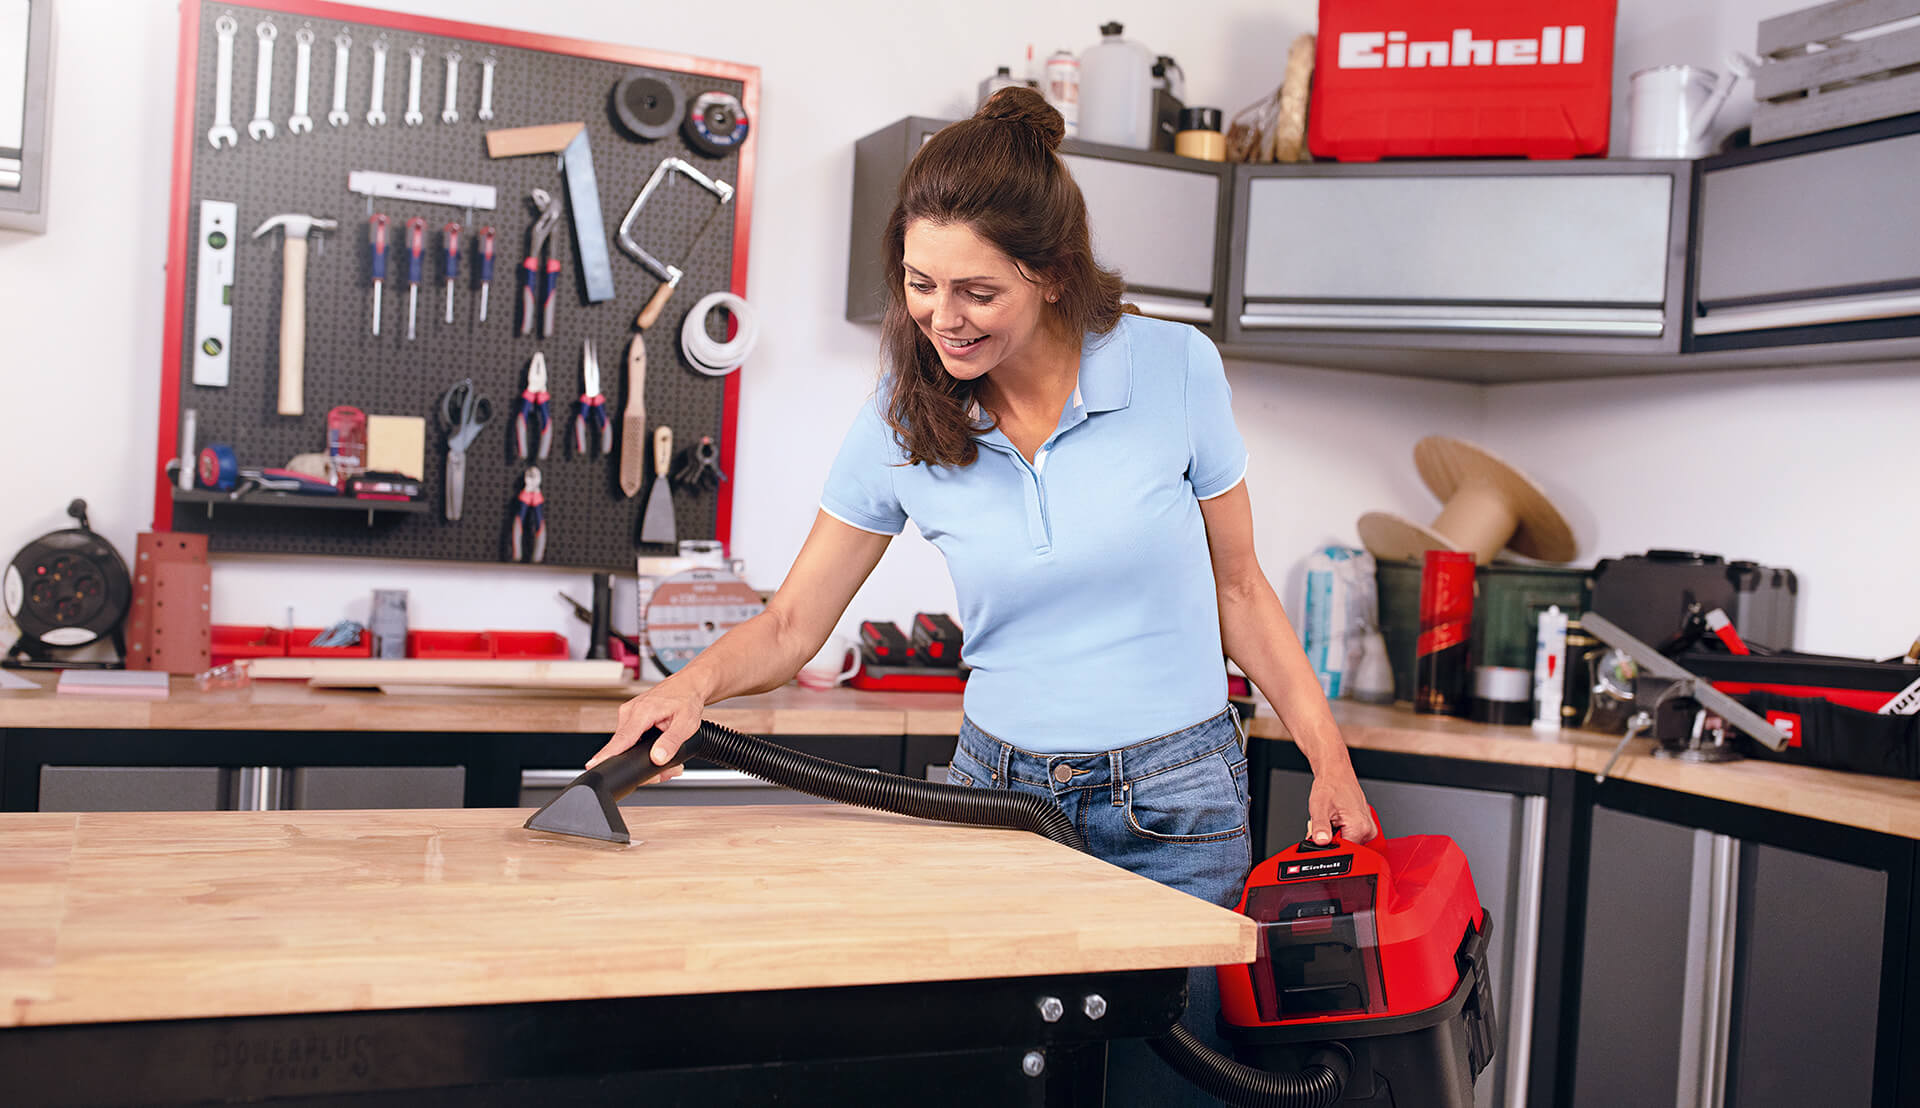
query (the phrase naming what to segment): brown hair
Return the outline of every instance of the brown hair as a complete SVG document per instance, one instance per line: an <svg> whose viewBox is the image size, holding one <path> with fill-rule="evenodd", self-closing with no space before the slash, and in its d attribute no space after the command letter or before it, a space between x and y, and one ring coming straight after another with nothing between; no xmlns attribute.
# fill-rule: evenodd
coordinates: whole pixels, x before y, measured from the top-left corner
<svg viewBox="0 0 1920 1108"><path fill-rule="evenodd" d="M977 458L976 423L970 414L977 382L960 382L946 371L935 348L908 313L904 289L904 236L915 221L964 225L1012 259L1029 281L1043 281L1058 290L1058 302L1047 304L1045 324L1077 343L1084 333L1110 333L1122 312L1123 281L1116 272L1101 268L1093 258L1083 196L1056 153L1065 131L1062 116L1032 89L1011 86L994 93L971 118L942 128L925 143L905 172L884 239L888 302L882 324L883 359L892 382L882 412L912 464L968 466Z"/></svg>

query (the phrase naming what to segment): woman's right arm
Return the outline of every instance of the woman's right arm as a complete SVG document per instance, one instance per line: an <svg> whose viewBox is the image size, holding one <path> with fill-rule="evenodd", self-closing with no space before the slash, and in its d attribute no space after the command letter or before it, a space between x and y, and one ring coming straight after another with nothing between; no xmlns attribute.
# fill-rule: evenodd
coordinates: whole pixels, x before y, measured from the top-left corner
<svg viewBox="0 0 1920 1108"><path fill-rule="evenodd" d="M650 728L660 728L661 738L653 747L653 759L665 763L697 729L705 706L731 697L768 691L786 683L817 653L885 551L892 537L849 526L822 510L780 588L762 612L720 637L679 671L622 705L615 734L588 762L589 767L631 747ZM663 781L678 773L677 766L658 778Z"/></svg>

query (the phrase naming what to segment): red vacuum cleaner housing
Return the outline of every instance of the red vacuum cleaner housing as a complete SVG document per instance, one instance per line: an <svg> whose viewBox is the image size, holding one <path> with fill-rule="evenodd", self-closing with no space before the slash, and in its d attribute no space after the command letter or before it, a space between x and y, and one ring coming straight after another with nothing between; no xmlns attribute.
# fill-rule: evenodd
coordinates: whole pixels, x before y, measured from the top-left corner
<svg viewBox="0 0 1920 1108"><path fill-rule="evenodd" d="M1326 846L1301 841L1252 869L1238 910L1261 924L1256 962L1217 967L1222 997L1221 1029L1243 1063L1274 1071L1295 1068L1308 1051L1337 1042L1354 1056L1353 1074L1340 1104L1465 1108L1473 1103L1473 1081L1492 1058L1496 1024L1486 953L1491 917L1479 901L1464 852L1446 836L1416 835L1355 845L1336 838Z"/></svg>

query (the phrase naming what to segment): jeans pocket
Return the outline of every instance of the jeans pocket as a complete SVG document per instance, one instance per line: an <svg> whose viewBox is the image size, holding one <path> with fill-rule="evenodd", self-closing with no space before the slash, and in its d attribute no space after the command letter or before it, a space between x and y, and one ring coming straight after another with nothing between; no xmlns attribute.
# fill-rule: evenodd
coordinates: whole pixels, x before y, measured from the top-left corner
<svg viewBox="0 0 1920 1108"><path fill-rule="evenodd" d="M1247 834L1247 804L1245 799L1244 762L1237 772L1223 750L1211 752L1186 763L1129 781L1125 786L1125 817L1129 830L1138 837L1161 842L1188 843L1215 842Z"/></svg>
<svg viewBox="0 0 1920 1108"><path fill-rule="evenodd" d="M948 783L970 787L987 787L992 779L992 772L984 764L963 746L957 746L950 760L947 778Z"/></svg>
<svg viewBox="0 0 1920 1108"><path fill-rule="evenodd" d="M950 763L947 770L946 783L959 786L970 787L974 786L974 778L965 772L956 764Z"/></svg>

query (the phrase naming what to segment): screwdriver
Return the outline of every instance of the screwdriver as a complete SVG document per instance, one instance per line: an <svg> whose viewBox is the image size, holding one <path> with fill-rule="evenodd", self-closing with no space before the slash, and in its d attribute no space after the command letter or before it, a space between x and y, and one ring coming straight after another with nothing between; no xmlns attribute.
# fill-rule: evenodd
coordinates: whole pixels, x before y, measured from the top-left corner
<svg viewBox="0 0 1920 1108"><path fill-rule="evenodd" d="M444 250L443 272L446 286L445 323L453 323L453 307L454 287L458 272L457 260L460 238L460 224L448 221L443 227Z"/></svg>
<svg viewBox="0 0 1920 1108"><path fill-rule="evenodd" d="M425 219L416 216L407 221L409 260L408 265L409 299L407 337L411 342L415 337L415 328L418 288L421 277L425 230Z"/></svg>
<svg viewBox="0 0 1920 1108"><path fill-rule="evenodd" d="M382 295L386 272L386 251L390 221L386 215L377 213L371 216L369 234L372 247L372 277L373 299L371 332L375 337L380 334Z"/></svg>
<svg viewBox="0 0 1920 1108"><path fill-rule="evenodd" d="M488 225L482 227L479 234L480 270L480 297L477 318L478 322L484 323L487 318L488 297L492 277L494 250L494 232L492 226Z"/></svg>

